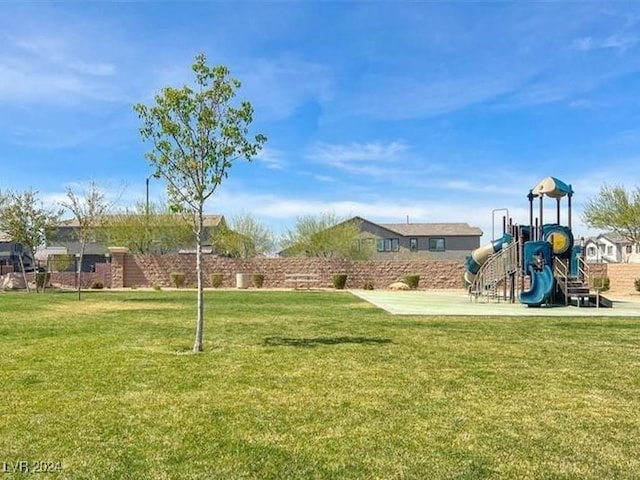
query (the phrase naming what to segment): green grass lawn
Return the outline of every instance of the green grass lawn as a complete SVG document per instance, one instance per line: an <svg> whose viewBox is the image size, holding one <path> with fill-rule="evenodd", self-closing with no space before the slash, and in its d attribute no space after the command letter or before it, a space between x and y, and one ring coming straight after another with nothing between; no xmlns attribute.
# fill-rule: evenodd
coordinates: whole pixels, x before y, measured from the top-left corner
<svg viewBox="0 0 640 480"><path fill-rule="evenodd" d="M333 479L456 478L640 478L640 318L613 319L414 317L391 316L344 292L289 292L219 291L207 293L204 354L190 354L195 324L195 292L88 292L80 303L72 294L0 294L0 469L11 472L23 460L33 470L38 462L61 462L61 471L43 478L216 478Z"/></svg>

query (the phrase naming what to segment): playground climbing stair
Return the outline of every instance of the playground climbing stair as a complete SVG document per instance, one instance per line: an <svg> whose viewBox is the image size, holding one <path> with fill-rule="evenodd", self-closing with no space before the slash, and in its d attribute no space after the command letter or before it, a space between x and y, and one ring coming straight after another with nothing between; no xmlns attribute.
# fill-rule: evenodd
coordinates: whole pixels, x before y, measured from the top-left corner
<svg viewBox="0 0 640 480"><path fill-rule="evenodd" d="M556 259L555 267L556 287L556 292L564 301L565 305L572 305L580 307L603 307L607 308L612 306L611 300L601 295L599 291L593 292L589 283L589 273L588 266L585 262L581 261L578 269L578 276L571 276L567 262Z"/></svg>

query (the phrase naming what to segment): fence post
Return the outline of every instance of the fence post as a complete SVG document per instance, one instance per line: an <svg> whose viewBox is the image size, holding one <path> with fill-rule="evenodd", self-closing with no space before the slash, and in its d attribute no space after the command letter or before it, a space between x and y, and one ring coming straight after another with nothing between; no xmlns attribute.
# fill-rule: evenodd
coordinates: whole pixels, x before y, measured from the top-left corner
<svg viewBox="0 0 640 480"><path fill-rule="evenodd" d="M111 288L123 288L125 285L125 258L128 252L128 248L124 247L110 247L108 248L111 259Z"/></svg>

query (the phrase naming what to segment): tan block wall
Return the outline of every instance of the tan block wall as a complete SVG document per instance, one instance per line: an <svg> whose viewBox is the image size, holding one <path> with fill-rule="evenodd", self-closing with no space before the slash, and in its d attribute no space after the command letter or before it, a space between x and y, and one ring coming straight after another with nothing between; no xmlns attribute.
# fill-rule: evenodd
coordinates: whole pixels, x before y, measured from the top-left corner
<svg viewBox="0 0 640 480"><path fill-rule="evenodd" d="M634 293L636 292L634 284L634 280L640 278L640 264L636 263L620 263L616 264L608 264L607 269L610 280L610 286L611 290L620 293Z"/></svg>
<svg viewBox="0 0 640 480"><path fill-rule="evenodd" d="M13 273L14 269L13 270L13 266L7 265L0 265L0 276L9 273Z"/></svg>
<svg viewBox="0 0 640 480"><path fill-rule="evenodd" d="M588 263L590 277L601 277L609 275L608 268L609 264L603 263Z"/></svg>
<svg viewBox="0 0 640 480"><path fill-rule="evenodd" d="M425 260L374 262L358 262L334 259L282 258L236 259L216 258L205 255L205 286L210 286L210 273L223 273L223 287L235 287L235 273L261 273L265 275L264 288L280 288L290 286L285 284L285 274L318 274L320 287L331 287L333 273L344 273L348 275L347 288L362 288L365 282L371 281L375 288L384 288L406 274L413 273L421 275L419 288L463 288L462 277L464 267L462 262ZM148 287L153 285L170 286L170 273L181 272L186 274L186 285L191 286L196 284L195 267L195 255L170 254L166 255L135 255L125 254L123 260L123 287ZM111 275L116 278L115 272Z"/></svg>
<svg viewBox="0 0 640 480"><path fill-rule="evenodd" d="M96 267L96 272L82 272L81 279L81 287L84 289L90 288L95 282L101 282L104 288L111 288L111 269L109 264L98 264ZM58 287L69 288L77 288L77 272L52 272L50 275L50 284ZM27 274L28 281L35 282L35 274L32 273Z"/></svg>

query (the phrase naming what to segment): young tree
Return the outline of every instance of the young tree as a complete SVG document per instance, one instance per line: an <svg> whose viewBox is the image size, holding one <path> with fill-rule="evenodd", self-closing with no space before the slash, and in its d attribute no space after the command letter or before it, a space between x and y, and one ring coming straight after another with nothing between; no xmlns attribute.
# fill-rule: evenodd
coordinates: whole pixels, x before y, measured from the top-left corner
<svg viewBox="0 0 640 480"><path fill-rule="evenodd" d="M98 227L102 218L107 214L111 206L106 200L105 196L98 188L94 181L90 181L85 191L80 195L75 194L70 187L67 189L66 194L67 200L59 203L65 208L71 212L79 227L76 231L77 239L80 244L80 249L76 275L77 279L77 286L78 300L81 300L81 293L82 263L86 244L94 239L96 235L96 227Z"/></svg>
<svg viewBox="0 0 640 480"><path fill-rule="evenodd" d="M184 213L190 220L196 241L197 316L194 352L203 352L204 312L202 252L204 240L203 216L205 202L210 198L227 175L235 160L242 158L250 160L257 155L267 138L260 133L251 140L248 128L253 119L253 106L247 101L233 102L241 83L230 76L227 66L207 66L205 54L198 54L192 68L195 75L195 90L188 86L177 88L165 87L155 98L155 105L138 104L134 107L143 125L140 130L141 137L152 144L153 149L145 155L155 170L154 174L165 179L169 199L173 208Z"/></svg>
<svg viewBox="0 0 640 480"><path fill-rule="evenodd" d="M181 215L171 212L168 206L155 203L149 203L148 210L145 202L137 202L132 209L126 209L122 212L106 216L102 224L102 233L108 240L110 244L126 247L133 253L147 254L156 253L163 254L180 247L193 246L193 234L191 228Z"/></svg>
<svg viewBox="0 0 640 480"><path fill-rule="evenodd" d="M316 216L310 215L298 217L294 229L286 232L283 238L284 254L288 256L300 256L330 258L342 258L356 260L365 260L370 258L373 252L370 246L362 246L358 241L361 233L359 220L342 220L330 212Z"/></svg>
<svg viewBox="0 0 640 480"><path fill-rule="evenodd" d="M3 231L11 237L13 241L22 244L23 248L29 250L35 259L35 255L39 247L45 244L48 236L56 226L63 212L45 208L37 196L37 192L31 189L23 192L8 191L1 195L0 206L0 231ZM22 255L20 255L19 259L27 290L30 291L26 276Z"/></svg>
<svg viewBox="0 0 640 480"><path fill-rule="evenodd" d="M640 188L636 187L635 191L629 192L622 186L609 186L605 185L601 187L599 195L586 202L583 214L583 220L586 225L593 228L604 229L614 232L635 244L640 243Z"/></svg>
<svg viewBox="0 0 640 480"><path fill-rule="evenodd" d="M251 258L271 252L274 249L275 241L273 233L265 226L249 214L243 213L231 219L231 227L222 226L215 230L212 236L212 244L225 255L235 258Z"/></svg>

